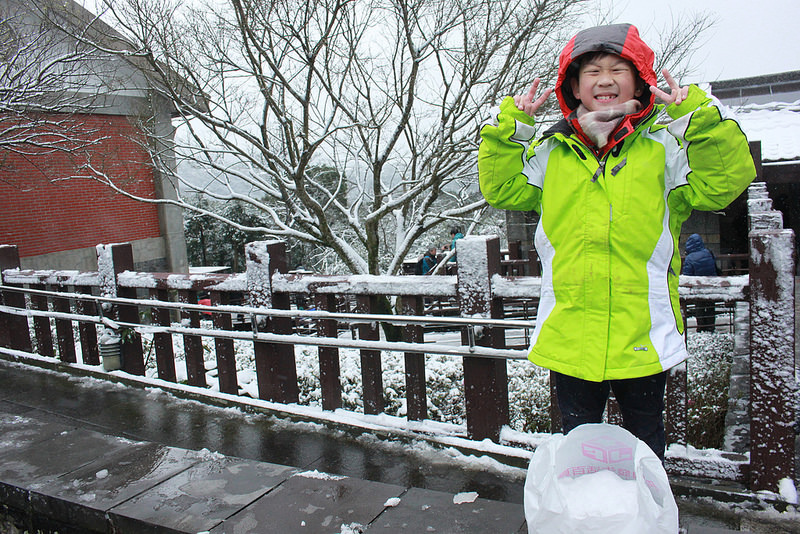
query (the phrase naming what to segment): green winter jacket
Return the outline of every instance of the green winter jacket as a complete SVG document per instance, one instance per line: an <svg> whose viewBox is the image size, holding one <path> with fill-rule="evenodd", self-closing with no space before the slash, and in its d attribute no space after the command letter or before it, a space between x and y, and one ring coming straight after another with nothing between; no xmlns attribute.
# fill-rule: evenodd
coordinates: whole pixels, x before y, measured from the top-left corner
<svg viewBox="0 0 800 534"><path fill-rule="evenodd" d="M693 210L720 210L734 200L755 177L755 169L744 134L728 109L694 85L685 101L678 106L672 104L665 110L673 120L668 127L655 124L660 107L655 107L651 99L638 121L621 125L628 130L604 150L591 150L569 123L575 114L565 113L565 120L534 142L534 119L518 110L509 96L493 114L493 121L481 128L479 171L481 192L492 206L511 210L535 210L541 214L534 241L543 267L541 297L529 358L536 364L570 376L596 381L648 376L666 370L687 358L678 295L678 274L681 269L678 242L681 226ZM648 66L627 54L632 38L628 31L622 56L634 63L641 74ZM564 110L565 104L561 91L564 79L560 74L555 92Z"/></svg>

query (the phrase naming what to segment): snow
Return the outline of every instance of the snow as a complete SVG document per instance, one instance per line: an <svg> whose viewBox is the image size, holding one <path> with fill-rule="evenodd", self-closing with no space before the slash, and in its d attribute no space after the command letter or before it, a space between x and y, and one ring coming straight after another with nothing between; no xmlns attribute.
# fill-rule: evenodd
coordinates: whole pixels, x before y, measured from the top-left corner
<svg viewBox="0 0 800 534"><path fill-rule="evenodd" d="M263 306L269 308L271 307L272 284L269 269L269 262L268 245L278 242L271 242L259 241L245 244L246 266L246 280L248 293L254 306Z"/></svg>
<svg viewBox="0 0 800 534"><path fill-rule="evenodd" d="M412 275L402 276L374 275L355 275L343 276L321 275L305 275L301 276L277 273L272 276L273 290L278 292L297 293L372 295L416 295L436 297L445 297L455 294L457 277L441 275L431 276Z"/></svg>
<svg viewBox="0 0 800 534"><path fill-rule="evenodd" d="M459 240L457 250L459 261L459 273L458 277L459 283L457 290L462 312L472 313L472 317L489 317L489 311L488 307L492 297L488 261L486 252L487 242L485 236L470 236Z"/></svg>
<svg viewBox="0 0 800 534"><path fill-rule="evenodd" d="M696 276L680 275L679 295L683 298L695 298L712 300L718 302L729 302L746 300L745 293L749 283L749 276L747 275L725 277L707 276Z"/></svg>
<svg viewBox="0 0 800 534"><path fill-rule="evenodd" d="M800 100L792 103L776 102L765 104L750 104L736 108L736 116L749 141L761 141L761 150L762 160L766 162L776 162L790 160L800 160Z"/></svg>
<svg viewBox="0 0 800 534"><path fill-rule="evenodd" d="M492 293L493 297L517 298L527 298L538 299L540 294L541 284L541 277L515 277L517 278L504 277L498 274L494 274L491 279L492 283Z"/></svg>
<svg viewBox="0 0 800 534"><path fill-rule="evenodd" d="M105 297L116 297L116 285L113 261L112 250L113 245L101 245L96 246L98 269L98 275L100 290L100 294Z"/></svg>
<svg viewBox="0 0 800 534"><path fill-rule="evenodd" d="M595 473L583 475L574 478L566 477L559 479L558 483L561 487L563 494L568 495L567 504L570 516L578 519L611 517L619 515L636 516L638 512L637 485L635 480L624 480L615 473L608 470L602 470Z"/></svg>
<svg viewBox="0 0 800 534"><path fill-rule="evenodd" d="M312 471L307 471L294 475L300 477L307 478L323 480L343 480L348 477L343 476L339 476L321 472L317 470Z"/></svg>
<svg viewBox="0 0 800 534"><path fill-rule="evenodd" d="M793 504L798 504L798 493L793 480L787 477L780 480L779 483L779 493L785 502Z"/></svg>
<svg viewBox="0 0 800 534"><path fill-rule="evenodd" d="M6 269L3 273L3 279L5 283L10 284L72 285L81 287L96 286L100 285L100 280L98 272L87 272L72 270L48 270L44 271L36 270Z"/></svg>
<svg viewBox="0 0 800 534"><path fill-rule="evenodd" d="M475 502L479 496L477 492L462 492L453 496L453 504L459 505L460 504L471 503Z"/></svg>
<svg viewBox="0 0 800 534"><path fill-rule="evenodd" d="M152 273L144 273L129 271L125 271L120 273L119 272L117 279L120 286L134 288L157 288L158 284L157 280Z"/></svg>
<svg viewBox="0 0 800 534"><path fill-rule="evenodd" d="M384 507L394 507L399 505L401 501L402 500L398 497L388 498L387 500L384 504Z"/></svg>

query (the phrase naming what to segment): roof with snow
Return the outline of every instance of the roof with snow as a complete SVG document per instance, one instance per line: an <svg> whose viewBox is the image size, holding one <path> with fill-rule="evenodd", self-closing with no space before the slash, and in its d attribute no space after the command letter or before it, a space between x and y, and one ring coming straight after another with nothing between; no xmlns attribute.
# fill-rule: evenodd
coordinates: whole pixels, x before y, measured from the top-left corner
<svg viewBox="0 0 800 534"><path fill-rule="evenodd" d="M781 102L775 102L764 104L750 104L735 108L736 113L742 128L750 141L761 141L761 149L762 161L800 161L800 100L791 103Z"/></svg>
<svg viewBox="0 0 800 534"><path fill-rule="evenodd" d="M763 162L800 162L800 71L785 72L744 78L716 81L709 83L711 92L725 104L733 108L749 140L761 142L761 154Z"/></svg>

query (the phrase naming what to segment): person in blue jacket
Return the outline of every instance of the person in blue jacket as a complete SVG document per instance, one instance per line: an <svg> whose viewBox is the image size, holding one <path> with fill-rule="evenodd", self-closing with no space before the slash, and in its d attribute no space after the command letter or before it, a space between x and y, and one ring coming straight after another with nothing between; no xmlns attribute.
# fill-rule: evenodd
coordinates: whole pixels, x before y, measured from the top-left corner
<svg viewBox="0 0 800 534"><path fill-rule="evenodd" d="M688 238L685 245L686 254L681 271L681 275L700 276L717 276L716 260L712 252L706 248L701 236L695 233ZM715 327L715 303L710 303L695 304L695 315L697 322L697 331L713 332Z"/></svg>
<svg viewBox="0 0 800 534"><path fill-rule="evenodd" d="M452 227L450 232L451 240L451 250L456 250L457 242L460 239L464 237L464 235L461 231L459 227ZM454 262L458 260L456 260L456 256L455 254L451 257L450 262Z"/></svg>
<svg viewBox="0 0 800 534"><path fill-rule="evenodd" d="M423 257L421 261L421 274L425 275L430 273L437 264L437 247L431 246L428 250Z"/></svg>

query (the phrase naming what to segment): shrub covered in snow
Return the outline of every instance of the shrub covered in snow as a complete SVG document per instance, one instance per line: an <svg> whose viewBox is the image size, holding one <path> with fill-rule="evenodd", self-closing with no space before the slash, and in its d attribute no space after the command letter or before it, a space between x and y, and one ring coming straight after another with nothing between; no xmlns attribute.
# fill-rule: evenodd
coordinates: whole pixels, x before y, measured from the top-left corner
<svg viewBox="0 0 800 534"><path fill-rule="evenodd" d="M733 351L733 334L694 332L688 336L687 347L691 357L687 364L687 390L688 395L687 420L688 424L687 439L690 444L699 448L722 448L725 429L725 418L727 411L729 382Z"/></svg>

